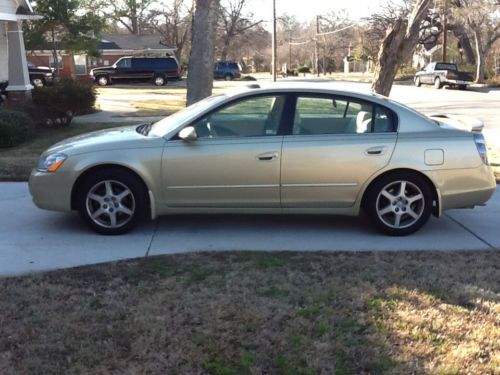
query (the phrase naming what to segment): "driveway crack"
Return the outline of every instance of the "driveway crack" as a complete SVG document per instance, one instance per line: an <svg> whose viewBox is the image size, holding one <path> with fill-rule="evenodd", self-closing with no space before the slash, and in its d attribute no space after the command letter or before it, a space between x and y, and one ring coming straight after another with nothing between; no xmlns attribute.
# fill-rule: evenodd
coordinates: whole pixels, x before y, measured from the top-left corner
<svg viewBox="0 0 500 375"><path fill-rule="evenodd" d="M153 231L148 247L146 252L145 257L148 257L150 252L153 241L157 233L159 225L159 220L157 219L156 218Z"/></svg>
<svg viewBox="0 0 500 375"><path fill-rule="evenodd" d="M445 216L457 224L475 237L482 242L494 250L500 250L480 236L478 235L463 224L454 218L450 216L447 214L443 215Z"/></svg>

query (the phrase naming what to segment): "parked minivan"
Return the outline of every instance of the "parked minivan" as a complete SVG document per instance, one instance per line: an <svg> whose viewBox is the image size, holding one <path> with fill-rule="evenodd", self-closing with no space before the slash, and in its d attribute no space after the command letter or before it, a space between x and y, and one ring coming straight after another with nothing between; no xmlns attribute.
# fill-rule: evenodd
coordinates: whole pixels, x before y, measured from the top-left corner
<svg viewBox="0 0 500 375"><path fill-rule="evenodd" d="M101 86L105 86L114 83L145 82L151 82L158 86L163 86L169 80L177 80L181 78L182 74L181 66L175 57L172 56L168 57L124 57L119 59L115 64L111 66L94 68L90 71L90 75L97 84Z"/></svg>

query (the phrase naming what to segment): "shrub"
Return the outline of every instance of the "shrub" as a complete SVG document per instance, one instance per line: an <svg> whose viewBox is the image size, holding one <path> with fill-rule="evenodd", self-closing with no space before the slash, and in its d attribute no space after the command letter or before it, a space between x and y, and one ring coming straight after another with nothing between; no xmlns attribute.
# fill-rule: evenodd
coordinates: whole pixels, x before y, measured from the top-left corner
<svg viewBox="0 0 500 375"><path fill-rule="evenodd" d="M32 122L30 116L22 112L9 110L0 110L0 148L12 147L22 143L29 139L32 133Z"/></svg>
<svg viewBox="0 0 500 375"><path fill-rule="evenodd" d="M76 115L89 112L93 109L96 99L96 94L94 89L91 85L75 80L65 79L50 86L42 87L38 87L33 90L33 103L39 108L35 108L45 120L46 125L55 127L62 126L68 126L71 122L73 117Z"/></svg>
<svg viewBox="0 0 500 375"><path fill-rule="evenodd" d="M307 65L303 65L305 66L298 67L296 70L297 73L310 73L310 69Z"/></svg>

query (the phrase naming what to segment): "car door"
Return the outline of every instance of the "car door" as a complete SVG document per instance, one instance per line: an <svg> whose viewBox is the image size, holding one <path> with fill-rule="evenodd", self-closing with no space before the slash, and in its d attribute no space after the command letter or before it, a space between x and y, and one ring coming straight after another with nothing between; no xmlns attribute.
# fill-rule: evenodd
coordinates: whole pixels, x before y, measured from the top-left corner
<svg viewBox="0 0 500 375"><path fill-rule="evenodd" d="M307 207L340 208L353 206L362 186L375 172L386 166L390 159L396 142L396 115L388 109L370 102L350 97L339 97L328 95L313 95L305 94L296 96L293 124L290 134L284 137L282 152L281 191L281 199L283 208L303 208Z"/></svg>
<svg viewBox="0 0 500 375"><path fill-rule="evenodd" d="M284 95L264 95L248 97L223 106L204 116L193 123L198 138L194 141L188 142L175 137L167 142L164 152L162 166L162 181L164 188L165 203L170 207L266 207L275 208L280 206L280 173L281 151L283 137L280 130L285 99Z"/></svg>
<svg viewBox="0 0 500 375"><path fill-rule="evenodd" d="M132 67L132 59L130 58L123 58L118 61L117 62L115 66L115 70L111 77L113 81L125 82L129 80L130 80L131 73Z"/></svg>

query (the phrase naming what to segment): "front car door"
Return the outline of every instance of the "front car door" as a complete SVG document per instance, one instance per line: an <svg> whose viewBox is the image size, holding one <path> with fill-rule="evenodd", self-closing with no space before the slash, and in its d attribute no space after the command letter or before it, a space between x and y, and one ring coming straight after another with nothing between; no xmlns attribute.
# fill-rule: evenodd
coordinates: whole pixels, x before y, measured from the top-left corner
<svg viewBox="0 0 500 375"><path fill-rule="evenodd" d="M278 94L254 96L236 100L217 109L195 121L192 125L195 129L198 137L195 141L187 142L174 137L166 143L162 165L162 181L165 188L165 204L170 207L209 207L234 208L241 207L280 208L280 172L282 137L281 133L283 112L287 96Z"/></svg>
<svg viewBox="0 0 500 375"><path fill-rule="evenodd" d="M132 67L132 59L130 58L123 58L118 61L117 62L115 66L115 72L113 73L111 77L113 81L118 81L123 82L129 80L130 78Z"/></svg>
<svg viewBox="0 0 500 375"><path fill-rule="evenodd" d="M284 137L282 153L282 165L281 180L282 188L281 199L283 208L343 208L352 206L355 202L362 186L374 173L388 164L396 142L397 116L387 108L370 102L350 97L326 95L297 94L295 102L295 114L291 134Z"/></svg>

